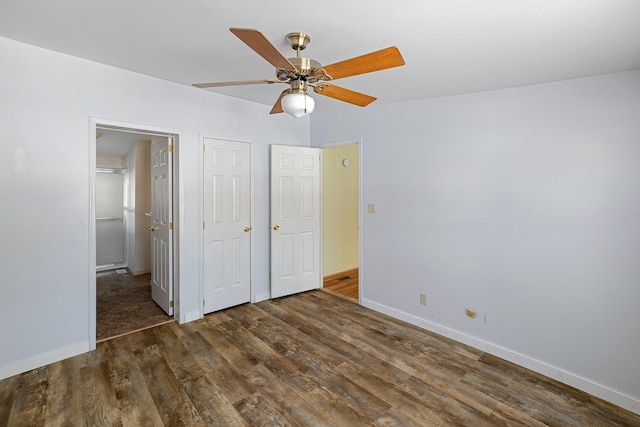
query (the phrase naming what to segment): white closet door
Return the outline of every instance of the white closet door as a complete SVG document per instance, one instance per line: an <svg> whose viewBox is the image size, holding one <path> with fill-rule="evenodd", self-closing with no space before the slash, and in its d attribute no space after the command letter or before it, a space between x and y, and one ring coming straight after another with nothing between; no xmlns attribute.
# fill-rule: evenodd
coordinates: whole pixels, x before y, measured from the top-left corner
<svg viewBox="0 0 640 427"><path fill-rule="evenodd" d="M320 150L315 148L271 145L271 297L274 298L318 288L321 284L320 269Z"/></svg>
<svg viewBox="0 0 640 427"><path fill-rule="evenodd" d="M250 144L209 138L205 138L203 147L204 171L203 193L204 219L203 277L204 287L204 312L208 313L244 303L249 302L251 297L251 183Z"/></svg>

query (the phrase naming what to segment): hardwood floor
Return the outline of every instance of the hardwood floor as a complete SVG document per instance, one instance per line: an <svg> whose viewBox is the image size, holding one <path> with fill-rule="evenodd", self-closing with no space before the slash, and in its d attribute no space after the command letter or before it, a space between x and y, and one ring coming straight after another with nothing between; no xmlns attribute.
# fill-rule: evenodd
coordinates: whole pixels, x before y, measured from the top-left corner
<svg viewBox="0 0 640 427"><path fill-rule="evenodd" d="M329 426L379 425L384 426L483 426L487 425L566 426L640 426L640 417L587 394L484 353L317 290L299 295L231 308L183 325L172 323L99 343L97 350L0 381L0 425L17 426L64 425L184 426L260 426L264 425Z"/></svg>
<svg viewBox="0 0 640 427"><path fill-rule="evenodd" d="M353 301L358 302L359 300L359 279L358 268L324 277L322 290L338 296L342 296Z"/></svg>

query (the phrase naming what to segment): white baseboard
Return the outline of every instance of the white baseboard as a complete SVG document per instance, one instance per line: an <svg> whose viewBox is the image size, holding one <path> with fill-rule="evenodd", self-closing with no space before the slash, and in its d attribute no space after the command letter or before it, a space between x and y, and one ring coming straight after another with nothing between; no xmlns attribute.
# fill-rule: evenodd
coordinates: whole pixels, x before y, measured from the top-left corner
<svg viewBox="0 0 640 427"><path fill-rule="evenodd" d="M0 380L19 374L65 359L90 351L89 346L89 342L82 342L64 347L48 352L14 362L0 367Z"/></svg>
<svg viewBox="0 0 640 427"><path fill-rule="evenodd" d="M198 310L195 310L188 312L181 316L180 315L179 323L182 324L197 320L201 318L200 312Z"/></svg>
<svg viewBox="0 0 640 427"><path fill-rule="evenodd" d="M145 274L150 273L153 271L150 269L138 270L134 271L130 269L129 269L131 273L135 276Z"/></svg>
<svg viewBox="0 0 640 427"><path fill-rule="evenodd" d="M363 298L361 304L366 307L430 331L470 346L541 374L600 398L634 413L640 415L640 401L631 397L594 382L527 356L497 345L482 340L439 324L376 302L368 299Z"/></svg>
<svg viewBox="0 0 640 427"><path fill-rule="evenodd" d="M252 303L256 303L270 299L270 292L266 291L268 292L264 292L255 294L253 299Z"/></svg>

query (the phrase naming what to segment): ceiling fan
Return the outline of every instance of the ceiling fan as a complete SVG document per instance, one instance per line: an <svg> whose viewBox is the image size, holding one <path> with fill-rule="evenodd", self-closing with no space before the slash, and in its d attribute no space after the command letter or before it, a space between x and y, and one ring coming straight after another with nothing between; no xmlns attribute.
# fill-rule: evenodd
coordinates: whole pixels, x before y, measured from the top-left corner
<svg viewBox="0 0 640 427"><path fill-rule="evenodd" d="M363 107L368 105L377 98L331 84L327 82L347 77L386 69L404 65L404 60L396 47L391 47L328 65L324 66L314 59L301 57L300 53L311 40L308 34L296 32L286 36L296 53L295 58L285 58L261 32L255 29L230 28L231 32L276 68L274 80L252 80L193 84L193 86L201 88L241 85L286 83L290 86L281 93L270 113L272 114L285 112L297 118L312 113L316 102L306 93L309 86L318 94Z"/></svg>

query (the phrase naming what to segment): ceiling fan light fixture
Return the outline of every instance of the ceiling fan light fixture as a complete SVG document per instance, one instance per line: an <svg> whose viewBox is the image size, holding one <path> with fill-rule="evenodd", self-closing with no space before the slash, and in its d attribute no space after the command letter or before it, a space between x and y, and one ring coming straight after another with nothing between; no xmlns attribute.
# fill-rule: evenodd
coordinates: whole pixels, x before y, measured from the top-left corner
<svg viewBox="0 0 640 427"><path fill-rule="evenodd" d="M333 99L364 107L375 101L375 97L340 87L327 82L339 79L383 70L404 65L404 60L397 47L393 46L363 55L324 66L312 58L302 57L300 53L312 39L305 33L290 33L286 36L291 46L296 52L296 58L286 58L259 30L248 28L229 28L231 32L256 53L275 67L276 80L250 80L207 83L198 83L193 85L202 88L243 85L281 83L290 85L290 89L282 91L269 114L287 113L296 118L299 118L314 112L315 100L306 94L308 87L312 87L315 93Z"/></svg>
<svg viewBox="0 0 640 427"><path fill-rule="evenodd" d="M313 112L315 107L315 103L314 99L303 92L296 92L298 91L287 94L281 99L281 104L283 111L296 118L300 118Z"/></svg>

